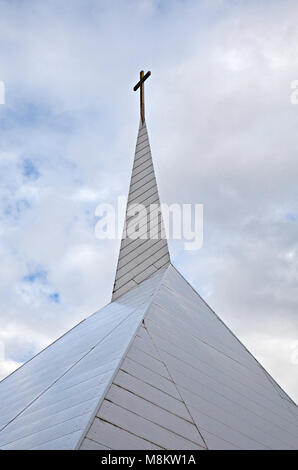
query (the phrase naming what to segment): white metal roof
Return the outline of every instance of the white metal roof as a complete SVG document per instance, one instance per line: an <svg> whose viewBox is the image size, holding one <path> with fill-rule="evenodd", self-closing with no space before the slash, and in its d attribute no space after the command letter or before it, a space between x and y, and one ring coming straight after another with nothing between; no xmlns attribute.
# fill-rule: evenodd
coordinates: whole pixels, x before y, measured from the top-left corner
<svg viewBox="0 0 298 470"><path fill-rule="evenodd" d="M82 449L264 449L298 449L298 408L242 344L177 271L171 265L166 271L146 312L143 320L130 347L126 353L98 411L81 445Z"/></svg>
<svg viewBox="0 0 298 470"><path fill-rule="evenodd" d="M79 324L0 383L0 449L286 449L298 449L298 408L294 403L170 263L166 240L123 239L120 250L112 302ZM140 125L128 201L148 204L159 201L145 122ZM157 219L158 233L163 230L162 220Z"/></svg>
<svg viewBox="0 0 298 470"><path fill-rule="evenodd" d="M0 449L33 449L54 448L71 449L75 447L95 412L141 320L163 271L161 271L134 290L129 292L83 321L5 379L0 384Z"/></svg>

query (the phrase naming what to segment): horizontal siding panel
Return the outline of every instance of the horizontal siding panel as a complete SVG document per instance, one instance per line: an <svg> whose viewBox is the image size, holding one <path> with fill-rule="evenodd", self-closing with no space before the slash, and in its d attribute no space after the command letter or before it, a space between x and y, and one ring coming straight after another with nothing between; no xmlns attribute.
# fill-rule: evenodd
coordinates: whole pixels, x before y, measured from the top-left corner
<svg viewBox="0 0 298 470"><path fill-rule="evenodd" d="M143 261L129 272L121 276L115 283L115 289L118 289L136 276L141 273L152 264L166 254L168 249L167 246L162 246L162 247L149 258L148 258Z"/></svg>
<svg viewBox="0 0 298 470"><path fill-rule="evenodd" d="M114 380L114 384L115 384L129 391L130 391L143 398L178 416L190 421L191 419L182 401L180 401L168 395L160 390L155 388L128 374L120 370Z"/></svg>
<svg viewBox="0 0 298 470"><path fill-rule="evenodd" d="M133 168L132 175L133 177L140 173L141 172L145 169L150 168L148 167L153 168L152 160L144 159L145 160L141 162L143 163L138 162Z"/></svg>
<svg viewBox="0 0 298 470"><path fill-rule="evenodd" d="M162 448L141 438L133 434L126 431L125 429L102 420L96 417L87 435L87 437L97 442L101 445L106 446L114 450L158 450Z"/></svg>
<svg viewBox="0 0 298 470"><path fill-rule="evenodd" d="M156 348L153 344L149 336L148 334L146 338L141 338L137 336L134 340L134 346L146 353L152 356L158 360L162 360L161 359L160 355Z"/></svg>
<svg viewBox="0 0 298 470"><path fill-rule="evenodd" d="M130 200L136 199L139 195L140 196L145 193L152 188L155 190L157 190L156 182L155 177L152 177L151 180L150 180L142 185L136 189L134 188L130 188L129 199Z"/></svg>
<svg viewBox="0 0 298 470"><path fill-rule="evenodd" d="M135 277L134 279L138 284L142 282L150 276L155 272L157 271L157 269L154 265L150 265L149 267L145 269L142 273Z"/></svg>
<svg viewBox="0 0 298 470"><path fill-rule="evenodd" d="M169 375L164 365L161 361L154 358L140 350L133 345L132 345L127 353L127 357L131 359L158 374L165 377L165 378L169 378Z"/></svg>
<svg viewBox="0 0 298 470"><path fill-rule="evenodd" d="M133 288L137 286L137 284L135 281L131 280L128 282L120 288L117 289L117 292L114 292L113 295L113 299L116 300L116 299L124 294Z"/></svg>
<svg viewBox="0 0 298 470"><path fill-rule="evenodd" d="M154 387L159 389L175 398L180 399L180 395L178 393L175 386L171 380L167 379L147 368L126 357L123 363L122 362L121 370L128 373L133 376Z"/></svg>
<svg viewBox="0 0 298 470"><path fill-rule="evenodd" d="M150 182L156 182L154 172L151 172L142 178L137 181L138 182L131 181L130 189L130 193L142 187L144 187L144 185Z"/></svg>
<svg viewBox="0 0 298 470"><path fill-rule="evenodd" d="M154 169L153 165L151 165L149 166L136 174L132 173L131 182L130 180L130 185L132 185L143 179L145 177L149 175L155 175Z"/></svg>
<svg viewBox="0 0 298 470"><path fill-rule="evenodd" d="M104 401L100 410L100 417L105 420L126 430L142 438L161 446L166 449L170 449L175 450L175 449L184 450L200 449L201 447L145 419L133 413L126 410L119 406L106 401Z"/></svg>
<svg viewBox="0 0 298 470"><path fill-rule="evenodd" d="M126 274L133 271L132 270L136 267L142 263L149 258L152 258L161 248L165 248L167 252L167 242L164 240L160 240L156 241L151 241L151 246L145 245L143 252L139 254L130 260L127 260L127 263L120 267L118 265L117 275L117 279Z"/></svg>
<svg viewBox="0 0 298 470"><path fill-rule="evenodd" d="M107 400L126 409L171 431L199 445L204 446L204 444L195 426L187 421L186 421L135 395L134 394L115 385L112 385L106 397Z"/></svg>
<svg viewBox="0 0 298 470"><path fill-rule="evenodd" d="M248 436L244 435L224 424L219 422L218 420L215 420L204 413L190 407L190 411L195 421L199 426L204 438L204 430L214 434L230 442L241 449L254 450L268 450L268 448L255 440L251 440Z"/></svg>
<svg viewBox="0 0 298 470"><path fill-rule="evenodd" d="M86 438L85 438L80 448L80 450L108 450L111 449L107 447L98 443L93 440Z"/></svg>
<svg viewBox="0 0 298 470"><path fill-rule="evenodd" d="M158 268L158 269L170 263L170 257L168 253L162 257L158 260L154 262L154 266Z"/></svg>
<svg viewBox="0 0 298 470"><path fill-rule="evenodd" d="M158 197L158 193L156 185L149 185L149 186L145 191L140 194L135 194L136 192L131 195L129 195L128 200L128 204L133 204L131 203L140 204L148 198L154 194L156 194Z"/></svg>
<svg viewBox="0 0 298 470"><path fill-rule="evenodd" d="M141 240L144 242L139 244L135 249L120 258L119 257L118 267L119 269L125 265L126 265L136 258L138 256L150 249L158 243L158 240L152 240L148 239L150 240Z"/></svg>

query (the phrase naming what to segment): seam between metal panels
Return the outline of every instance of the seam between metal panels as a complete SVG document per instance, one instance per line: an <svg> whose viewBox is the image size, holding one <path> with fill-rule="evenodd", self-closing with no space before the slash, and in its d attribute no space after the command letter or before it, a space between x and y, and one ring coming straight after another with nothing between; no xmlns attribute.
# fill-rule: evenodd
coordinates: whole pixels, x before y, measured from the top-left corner
<svg viewBox="0 0 298 470"><path fill-rule="evenodd" d="M156 182L155 176L153 176L153 178L148 181L144 184L144 186L150 184L148 183L152 183L154 181ZM140 187L135 189L132 191L130 191L130 196L136 192L137 191L141 189L143 189L141 185ZM153 184L152 187L154 186Z"/></svg>
<svg viewBox="0 0 298 470"><path fill-rule="evenodd" d="M153 162L151 154L150 155L148 158L146 153L144 156L140 157L136 160L134 160L133 168L132 173L132 174L140 167L146 163L148 163L153 166ZM140 161L143 159L145 161ZM144 157L145 157L146 155L146 158L141 158Z"/></svg>
<svg viewBox="0 0 298 470"><path fill-rule="evenodd" d="M139 137L144 137L142 136L147 135L147 132L146 125L143 127L139 128L137 135L137 139Z"/></svg>
<svg viewBox="0 0 298 470"><path fill-rule="evenodd" d="M151 154L150 145L148 145L149 150L144 153L140 155L137 154L139 154L148 147L144 147L143 149L139 149L135 154L135 158L134 162L136 162L140 160L142 158L148 155L152 158Z"/></svg>
<svg viewBox="0 0 298 470"><path fill-rule="evenodd" d="M29 363L30 362L36 357L40 355L42 352L46 350L51 346L57 342L62 338L68 334L79 325L85 321L85 320L90 317L87 317L85 318L75 325L69 330L63 334L47 346L40 351L30 359L25 362L16 369L10 374L3 378L0 382L0 384L6 380L19 370ZM98 312L97 311L93 314L89 316L95 315L94 314ZM1 431L3 429L0 429L0 433ZM104 307L105 306L101 307L104 308Z"/></svg>
<svg viewBox="0 0 298 470"><path fill-rule="evenodd" d="M118 366L115 369L115 371L100 399L98 405L95 409L95 412L91 416L84 430L80 439L74 449L79 449L91 426L93 421L97 414L105 398L106 394L114 380L124 360L131 345L134 340L139 327L142 323L145 314L157 292L165 275L166 271L163 274L162 278L155 288L155 292L149 300L148 305L144 312L128 345L123 354L122 358L120 358ZM135 311L141 307L137 307L126 319L131 315L135 313ZM119 301L120 297L114 301ZM147 277L146 281L149 279Z"/></svg>
<svg viewBox="0 0 298 470"><path fill-rule="evenodd" d="M226 388L230 389L235 392L239 393L239 395L243 397L247 400L261 407L262 406L265 409L275 414L277 418L279 418L289 422L289 424L294 424L278 414L274 412L272 412L272 409L265 407L262 403L262 405L258 402L248 397L248 396L228 385L223 382L216 380L211 376L207 374L200 369L196 368L201 373L209 378L213 379L215 381L220 385L224 385ZM266 421L268 421L268 423L276 425L278 427L283 431L285 431L285 429L279 426L278 425L264 417L260 416L260 417ZM176 369L179 374L183 376L188 377L180 370ZM191 367L193 367L192 365L181 359L179 359L183 362L184 362ZM177 357L167 352L168 355L176 359ZM200 382L199 380L191 379L195 382L201 383ZM293 436L288 430L287 432L292 436ZM225 398L227 396L223 395L221 395ZM136 361L133 361L139 364L141 364ZM205 387L209 388L206 384ZM262 394L261 397L265 398ZM242 406L238 404L236 401L237 405ZM190 389L189 391L193 393ZM151 370L154 372L152 369L148 369ZM132 359L130 358L130 360L134 360ZM257 413L255 413L258 417ZM251 410L248 411L252 412Z"/></svg>
<svg viewBox="0 0 298 470"><path fill-rule="evenodd" d="M132 173L132 177L137 175L141 173L143 171L151 166L153 166L153 164L152 159L147 159L149 160L144 160L146 161L136 167L133 166ZM147 166L146 166L139 171L138 172L134 171L140 167L140 166L145 164L146 162L147 164Z"/></svg>
<svg viewBox="0 0 298 470"><path fill-rule="evenodd" d="M126 266L131 262L135 260L137 258L142 254L144 253L149 249L153 248L160 240L158 239L145 250L138 254L133 258L129 261L124 264L118 269L120 269ZM121 260L119 257L118 265L120 260L121 261L123 261L131 252L121 258ZM143 244L142 244L137 247L138 248L143 246ZM148 241L148 238L147 240L144 241ZM150 238L149 241L151 241ZM134 251L133 249L132 252Z"/></svg>
<svg viewBox="0 0 298 470"><path fill-rule="evenodd" d="M234 357L230 355L231 353L232 355L233 351L226 352L226 351L219 349L214 345L195 335L191 334L192 337L205 344L211 348L217 351L217 352L230 359L235 363L239 364L240 365L247 370L251 372L254 376L262 378L262 375L256 372L250 368L247 364L242 362ZM165 285L164 287L171 292L176 293L171 288ZM164 308L160 305L156 303L156 305L160 308L164 310ZM247 351L249 355L253 357L252 354ZM263 387L259 382L257 383Z"/></svg>
<svg viewBox="0 0 298 470"><path fill-rule="evenodd" d="M146 161L151 163L153 167L153 162L151 153L150 146L147 147L142 148L144 149L139 150L139 152L135 154L135 157L133 165L133 170L135 170L141 165L146 162ZM146 152L142 153L144 150L146 150ZM146 149L148 148L149 150Z"/></svg>
<svg viewBox="0 0 298 470"><path fill-rule="evenodd" d="M111 399L105 397L105 401L106 401L115 405L151 423L168 431L176 436L180 437L189 442L195 444L204 449L204 447L197 442L165 426L149 418L144 417L137 412L118 404ZM167 412L172 415L196 427L193 422L184 418L153 402L130 390L129 390L122 386L115 384L115 386L130 393L135 396L153 405L162 410Z"/></svg>
<svg viewBox="0 0 298 470"><path fill-rule="evenodd" d="M294 435L280 427L275 423L270 421L244 406L237 402L236 402L217 392L216 393L232 403L254 415L266 422L279 428L282 432L287 432L290 436L295 438L295 435ZM259 431L260 433L265 434L271 438L284 444L290 447L294 450L293 446L284 441L279 437L274 436L267 431L265 431L256 425L251 423L247 420L243 420L251 427L252 427ZM195 392L180 384L179 386L183 389L189 392L194 395L196 395L208 403L210 403L214 407L220 409L220 407L215 403L203 397L198 393ZM215 421L218 421L234 430L236 432L242 432L227 424L221 421L216 418L205 413L194 405L190 405L196 410L205 414ZM246 435L249 439L254 440L259 443L265 446L269 446L263 442L258 441L252 437L245 434L242 435ZM230 415L237 417L237 414L229 412Z"/></svg>
<svg viewBox="0 0 298 470"><path fill-rule="evenodd" d="M154 169L150 169L150 171L148 172L140 178L137 179L138 175L132 176L130 183L130 187L131 186L138 183L139 182L144 178L145 178L150 175L153 174L154 174ZM139 173L140 176L143 172L140 172L142 173ZM143 170L144 172L147 170Z"/></svg>
<svg viewBox="0 0 298 470"><path fill-rule="evenodd" d="M62 425L68 421L70 421L73 419L79 418L89 413L87 412L88 413L83 413L71 418L69 418L62 422L57 424L47 426L47 428L33 432L24 436L17 438L2 445L1 446L2 448L13 443L17 443L17 442L27 438L29 438L44 431L49 429L54 428L57 426ZM38 444L38 445L42 445L47 444L47 443L63 437L69 434L72 434L81 430L77 429L77 430L66 434L57 438L47 440Z"/></svg>
<svg viewBox="0 0 298 470"><path fill-rule="evenodd" d="M227 356L219 351L215 348L210 345L206 342L196 337L193 338L195 338L202 343L208 346L216 351L226 357L229 357L229 359L232 359L228 356ZM170 341L168 342L176 347L176 348L181 350L189 355L191 354L186 350L176 345L174 342ZM165 310L164 308L157 303L154 303L154 305L163 310ZM262 384L258 383L258 385L265 391L269 389L264 388L264 386ZM150 322L154 323L152 324L157 324L156 320L150 319ZM155 334L163 340L165 339L157 333ZM245 383L239 382L240 383L245 387L246 386L248 386ZM262 396L264 396L260 393L253 389L254 391ZM180 358L178 358L182 361L186 363L188 362L184 360L183 360ZM210 365L209 364L204 362L206 364L210 367ZM230 379L235 380L231 377L230 375ZM239 371L237 371L240 375ZM172 356L175 357L177 356Z"/></svg>
<svg viewBox="0 0 298 470"><path fill-rule="evenodd" d="M147 248L141 253L137 255L132 259L119 268L117 269L118 273L118 277L115 278L115 280L119 280L124 276L128 274L129 274L129 272L142 264L146 261L152 256L155 255L164 248L167 248L167 245L165 243L162 247L158 248L157 244L159 244L161 240L157 240L157 241ZM133 265L129 267L129 271L127 271L119 277L119 272L135 261L143 255L146 255L146 258L142 259L138 264L133 264ZM156 250L148 255L148 251L152 249L156 247ZM159 260L154 261L155 262Z"/></svg>
<svg viewBox="0 0 298 470"><path fill-rule="evenodd" d="M136 437L141 440L143 440L153 445L158 447L163 450L167 450L165 448L160 445L155 443L156 442L151 441L148 439L140 436L131 431L129 431L121 426L115 424L111 422L106 419L102 418L96 416L95 418L119 429L126 432L131 435Z"/></svg>
<svg viewBox="0 0 298 470"><path fill-rule="evenodd" d="M149 206L145 206L146 201L148 201L152 196L153 198L153 196L158 198L153 200L155 201L152 201L149 205L154 203L159 202L159 196L157 190L156 193L154 193L146 198L145 200L141 201L141 205L142 203L145 207L146 208Z"/></svg>
<svg viewBox="0 0 298 470"><path fill-rule="evenodd" d="M96 314L102 309L106 307L109 305L109 301L99 309L80 321L71 328L48 345L37 353L31 358L25 362L12 372L12 373L0 380L0 384L6 380L26 365L38 356L44 351L46 350L61 339L62 338L67 335L74 329L82 323ZM0 431L1 433L1 428Z"/></svg>
<svg viewBox="0 0 298 470"><path fill-rule="evenodd" d="M122 251L127 248L129 247L131 248L128 252L125 252L125 254L121 256L119 256L119 258L118 262L128 255L132 253L135 250L133 249L139 248L144 244L151 240L148 238L144 239L138 238L135 239L130 241L127 245L122 248ZM135 247L131 247L131 244L137 241L142 241L142 243L141 243ZM159 230L158 234L162 231L160 230Z"/></svg>
<svg viewBox="0 0 298 470"><path fill-rule="evenodd" d="M136 160L134 160L134 162L132 172L132 177L138 174L140 172L136 173L136 172L141 166L146 164L147 163L151 165L148 165L153 167L153 161L151 156L148 152L148 154L143 154L145 155L141 156Z"/></svg>
<svg viewBox="0 0 298 470"><path fill-rule="evenodd" d="M269 450L274 450L266 444L257 440L253 437L246 434L239 430L234 428L228 424L223 422L220 420L211 416L193 405L190 406L199 412L210 418L214 421L216 421L221 424L235 432L240 434L246 438L247 438L253 442L257 442L256 443L261 445ZM206 428L205 430L208 432L208 431Z"/></svg>
<svg viewBox="0 0 298 470"><path fill-rule="evenodd" d="M147 194L149 191L149 195L145 195L147 196L143 199L138 196L136 197L132 200L128 200L128 204L140 204L144 205L145 202L152 197L156 198L156 196L159 200L159 197L157 189L152 188L146 191ZM154 191L151 190L154 189ZM145 208L147 207L146 205Z"/></svg>
<svg viewBox="0 0 298 470"><path fill-rule="evenodd" d="M135 145L137 145L144 142L144 141L148 140L147 138L147 134L145 131L142 135L138 135L137 142L137 144ZM145 138L145 139L141 141L141 140L144 136Z"/></svg>
<svg viewBox="0 0 298 470"><path fill-rule="evenodd" d="M140 266L152 256L153 255L149 255L139 263L134 266L133 269L134 269ZM116 280L115 281L119 282L122 278L128 274L130 273L128 272L123 274L119 277L114 279ZM153 254L155 255L165 248L167 248L167 246L164 246L162 247ZM137 273L136 275L132 277L132 279L139 274L141 273ZM156 259L155 263L157 261ZM150 266L149 264L148 268ZM165 254L167 254L166 252Z"/></svg>
<svg viewBox="0 0 298 470"><path fill-rule="evenodd" d="M119 364L115 370L114 374L112 374L111 378L107 384L107 385L104 391L101 396L98 404L95 409L95 412L92 413L90 418L82 433L81 437L75 447L76 451L80 447L84 439L87 435L95 417L96 417L97 413L99 410L105 398L105 396L111 385L112 384L116 374L116 370L118 372L119 368ZM129 316L133 315L137 310L137 308L129 315ZM126 355L127 349L126 348L124 355L125 353ZM129 347L131 343L130 341L128 347Z"/></svg>
<svg viewBox="0 0 298 470"><path fill-rule="evenodd" d="M130 187L138 183L148 176L152 174L155 175L154 169L153 168L145 174L141 178L140 176L137 180L136 178L144 172L147 170L144 170L136 175L132 175L130 182Z"/></svg>
<svg viewBox="0 0 298 470"><path fill-rule="evenodd" d="M125 256L120 254L118 261L123 259L126 256L134 251L134 249L141 247L143 244L153 239L148 238L141 238L131 239L128 244L122 247L121 245L121 251L122 253L124 249L125 250L129 247L130 247L130 250L126 252L125 251ZM131 248L132 243L136 242L136 241L140 241L144 242L139 244L139 245L132 247ZM166 240L166 238L159 238L155 239L155 238L152 240ZM161 233L162 229L159 229L158 234L157 232L158 237L160 233ZM123 238L122 240L127 240L127 238ZM156 225L151 228L155 228L157 224Z"/></svg>
<svg viewBox="0 0 298 470"><path fill-rule="evenodd" d="M57 440L62 438L63 437L69 436L78 432L80 431L78 430L70 433L65 434L64 436L60 436ZM56 439L51 439L48 441L44 442L41 444L40 444L37 446L35 447L38 447L42 445L47 444L50 442L52 442L56 440Z"/></svg>
<svg viewBox="0 0 298 470"><path fill-rule="evenodd" d="M198 433L202 440L205 445L205 446L208 451L208 447L205 440L200 431L195 421L194 420L192 415L182 396L165 362L162 358L159 349L155 343L155 342L150 334L148 330L145 322L146 318L145 317L143 322L144 326L145 330L146 328L147 333L158 352L161 358L161 361L164 365L176 389L176 390L180 397L188 413L192 420L194 425L198 432Z"/></svg>
<svg viewBox="0 0 298 470"><path fill-rule="evenodd" d="M151 173L155 174L153 166L150 163L150 165L143 169L137 173L132 173L130 180L130 186L136 183L146 176L151 174Z"/></svg>
<svg viewBox="0 0 298 470"><path fill-rule="evenodd" d="M130 188L130 194L131 194L139 189L140 189L146 184L155 180L156 182L155 173L154 175L154 170L152 170L146 175L145 175L141 178L135 182L132 182L131 180ZM132 191L131 190L132 189L134 185L139 184L143 179L147 178L147 177L152 174L154 176L143 184L136 188Z"/></svg>
<svg viewBox="0 0 298 470"><path fill-rule="evenodd" d="M172 398L176 399L180 402L182 402L176 398L173 394L172 396L169 392L167 392L161 389L149 382L138 377L131 372L129 372L123 368L123 363L121 367L120 366L120 371L124 371L123 372L128 374L132 377L139 380L142 380L142 382L166 394ZM164 379L165 380L172 384L172 381L168 378L160 374L154 370L135 360L131 357L127 355L125 359L124 360L127 358L135 364L136 364L153 373L158 376L158 378Z"/></svg>
<svg viewBox="0 0 298 470"><path fill-rule="evenodd" d="M162 348L159 349L164 352L173 358L178 360L192 368L192 369L201 371L201 370L188 362L175 355L170 353ZM247 409L238 403L224 396L224 398L231 402L231 403L235 403L239 406L245 409ZM267 420L256 413L250 410L249 409L250 412L263 419L267 421L271 424L276 424L272 422ZM281 418L286 421L288 421L288 420L276 413L270 409L271 413L275 414L277 418ZM256 393L263 397L261 398L266 398L265 396L254 390L255 394ZM179 374L184 375L180 370L177 370ZM247 385L240 382L239 382L242 386L246 386ZM295 423L293 423L289 421L289 424L293 425ZM276 426L280 427L281 430L285 431L284 429L277 425ZM175 345L179 351L179 349L185 350L182 349ZM294 435L288 431L287 432L292 436ZM210 367L209 364L205 363L206 365ZM175 343L169 342L170 344L174 344ZM187 390L189 390L185 387L181 387L184 388ZM165 341L162 337L161 340ZM233 389L231 390L237 391L238 394L238 391ZM189 391L193 393L195 393L190 390ZM255 401L251 400L249 400L253 402ZM156 335L160 337L158 334ZM245 396L244 394L245 398L248 398ZM260 403L254 402L258 404ZM203 373L206 375L208 374ZM234 379L231 380L235 381ZM152 321L151 318L150 321ZM155 323L154 320L153 323Z"/></svg>
<svg viewBox="0 0 298 470"><path fill-rule="evenodd" d="M145 139L143 141L136 144L135 155L141 151L147 148L151 149L150 148L150 146L149 142L147 143L148 140L146 136Z"/></svg>
<svg viewBox="0 0 298 470"><path fill-rule="evenodd" d="M169 261L168 259L162 266L158 267L155 265L157 264L153 264L158 270L164 268L165 266L170 264L170 258L169 256ZM158 261L155 261L155 263L156 263L160 260L156 260ZM166 255L170 256L168 254ZM166 256L165 254L164 256Z"/></svg>
<svg viewBox="0 0 298 470"><path fill-rule="evenodd" d="M86 437L85 436L84 441L85 439L95 443L102 446L106 448L106 450L115 450L110 447L109 447L103 443L101 442L95 441L97 440L90 438L92 437ZM84 450L88 451L90 449L78 449L81 450L85 451ZM104 448L103 450L105 450Z"/></svg>
<svg viewBox="0 0 298 470"><path fill-rule="evenodd" d="M222 355L229 359L235 363L239 364L240 366L249 371L255 376L260 378L263 377L259 374L255 372L246 365L227 353L227 352L223 351L212 344L211 344L205 340L191 333L190 332L191 337L199 341L212 349L213 349ZM157 303L154 304L160 308L160 309L165 310L162 306ZM165 288L173 292L171 288L170 290L166 285ZM261 383L257 382L259 385L263 387ZM184 351L189 354L187 350ZM153 321L155 324L154 320L150 320Z"/></svg>
<svg viewBox="0 0 298 470"><path fill-rule="evenodd" d="M158 191L156 185L153 185L153 186L149 188L141 194L143 196L150 191L155 190L152 192L152 196L155 193L159 194L158 193ZM129 204L130 204L140 197L141 200L137 201L138 204L142 204L143 200L141 198L139 194L138 196L134 196L131 200L130 196L128 200ZM147 198L146 196L145 201Z"/></svg>
<svg viewBox="0 0 298 470"><path fill-rule="evenodd" d="M141 219L140 220L137 224L139 228L140 229L146 225L150 224L149 225L149 232L154 228L158 225L159 221L161 224L162 220L162 216L161 209L158 214L151 219L151 217L150 216L148 221L148 216L146 215ZM126 223L126 232L127 230L127 225L131 221L127 220ZM133 241L135 241L137 239L143 239L138 237L139 238L134 239ZM155 223L156 221L157 219L157 223ZM133 217L135 216L130 216ZM154 226L153 224L154 221ZM141 222L142 220L142 224Z"/></svg>
<svg viewBox="0 0 298 470"><path fill-rule="evenodd" d="M147 134L145 131L142 135L138 135L137 141L137 145L149 139L147 139ZM140 140L144 137L146 138L144 140Z"/></svg>
<svg viewBox="0 0 298 470"><path fill-rule="evenodd" d="M108 334L97 343L93 346L74 363L61 375L55 380L45 389L36 397L23 408L20 412L1 428L0 433L11 423L14 421L28 409L34 403L50 389L56 383L60 380L74 367L83 359L94 349L108 337L110 336L112 332L116 329L134 313L136 309L134 311L118 323L118 325L111 330Z"/></svg>
<svg viewBox="0 0 298 470"><path fill-rule="evenodd" d="M176 266L172 265L175 270L178 273L179 277L180 275L190 287L196 295L200 296L199 297L218 319L229 331L243 347L256 362L259 365L266 376L268 381L271 383L272 387L277 392L276 388L274 388L272 382L268 380L268 375L274 383L280 388L281 388L292 404L296 406L297 408L297 405L291 398L279 385L274 379L266 370L262 365L247 348L239 339L233 332L223 321L214 311L200 295L196 291L193 287L179 272L175 267Z"/></svg>
<svg viewBox="0 0 298 470"><path fill-rule="evenodd" d="M139 230L143 227L144 227L149 224L150 225L149 229L153 230L158 224L159 220L157 220L159 218L159 214L151 220L146 217L146 216L141 219L140 222L137 223ZM148 232L148 230L144 234L143 232L141 236L133 239L130 239L129 238L130 242L121 249L125 249L131 245L131 243L136 242L134 241L140 240L146 242L146 241L155 240L155 238L153 239L149 238L147 235L150 230ZM129 251L128 253L121 257L121 252L119 255L119 260L121 259L129 253L131 252ZM127 231L127 226L130 222L129 220L126 224L126 227L124 227L126 233ZM142 238L145 234L146 233L146 238ZM142 245L141 244L138 246L134 248L138 248ZM161 230L161 227L158 231L159 234ZM126 236L123 240L128 239ZM134 249L130 250L133 251ZM141 223L142 220L142 225Z"/></svg>
<svg viewBox="0 0 298 470"><path fill-rule="evenodd" d="M222 394L215 391L213 392L217 394L222 397L226 400L235 405L245 410L249 411L251 414L256 416L262 420L268 423L277 427L282 431L288 433L292 437L296 437L291 432L284 429L274 422L273 422L262 416L238 402L233 400ZM215 402L210 401L187 387L180 384L179 386L184 389L193 394L198 396L203 400L218 408ZM266 432L267 435L286 444L287 443L271 434ZM254 427L263 433L265 431L254 424L246 422L250 425ZM185 374L179 370L175 369L180 375L184 376ZM202 383L198 380L191 379L196 383L200 384ZM177 357L167 352L168 355L174 358ZM188 363L180 359L181 361L186 363L188 366L193 367ZM191 406L199 411L201 411L193 405ZM205 387L212 389L212 387L205 385ZM236 416L232 412L231 415ZM213 420L217 418L214 418L210 416ZM165 351L162 348L161 351ZM235 429L232 426L231 429ZM292 424L294 423L289 423Z"/></svg>

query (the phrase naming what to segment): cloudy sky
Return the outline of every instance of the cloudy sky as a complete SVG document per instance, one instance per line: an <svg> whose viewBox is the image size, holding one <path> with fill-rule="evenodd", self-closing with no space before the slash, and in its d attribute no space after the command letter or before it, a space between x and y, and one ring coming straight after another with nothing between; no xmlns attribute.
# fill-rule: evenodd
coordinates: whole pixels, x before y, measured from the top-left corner
<svg viewBox="0 0 298 470"><path fill-rule="evenodd" d="M298 105L290 104L291 82L298 78L298 0L72 0L0 0L0 78L6 86L6 104L0 106L0 278L1 300L0 325L0 377L5 376L71 327L109 301L120 241L100 241L94 236L96 206L103 202L115 202L118 196L127 194L139 118L138 97L132 90L141 69L153 71L146 87L146 112L152 150L162 202L204 203L204 244L200 251L185 251L180 241L169 241L173 263L291 396L298 401L298 196L297 171Z"/></svg>

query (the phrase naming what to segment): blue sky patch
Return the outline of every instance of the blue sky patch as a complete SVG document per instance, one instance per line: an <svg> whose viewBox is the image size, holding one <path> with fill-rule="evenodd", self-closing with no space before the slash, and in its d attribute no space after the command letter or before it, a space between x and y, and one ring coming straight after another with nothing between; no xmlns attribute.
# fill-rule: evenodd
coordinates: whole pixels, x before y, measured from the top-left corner
<svg viewBox="0 0 298 470"><path fill-rule="evenodd" d="M25 276L24 276L23 280L30 283L33 283L37 281L45 283L46 281L47 283L47 271L43 270L38 270L33 272L32 272Z"/></svg>
<svg viewBox="0 0 298 470"><path fill-rule="evenodd" d="M31 160L29 159L25 159L23 163L23 174L24 176L33 180L35 180L39 178L40 174L38 170Z"/></svg>
<svg viewBox="0 0 298 470"><path fill-rule="evenodd" d="M298 218L296 214L292 213L287 213L285 216L286 220L290 222L297 222Z"/></svg>
<svg viewBox="0 0 298 470"><path fill-rule="evenodd" d="M50 293L49 298L50 300L55 303L60 303L60 296L58 292L55 292L51 294Z"/></svg>

